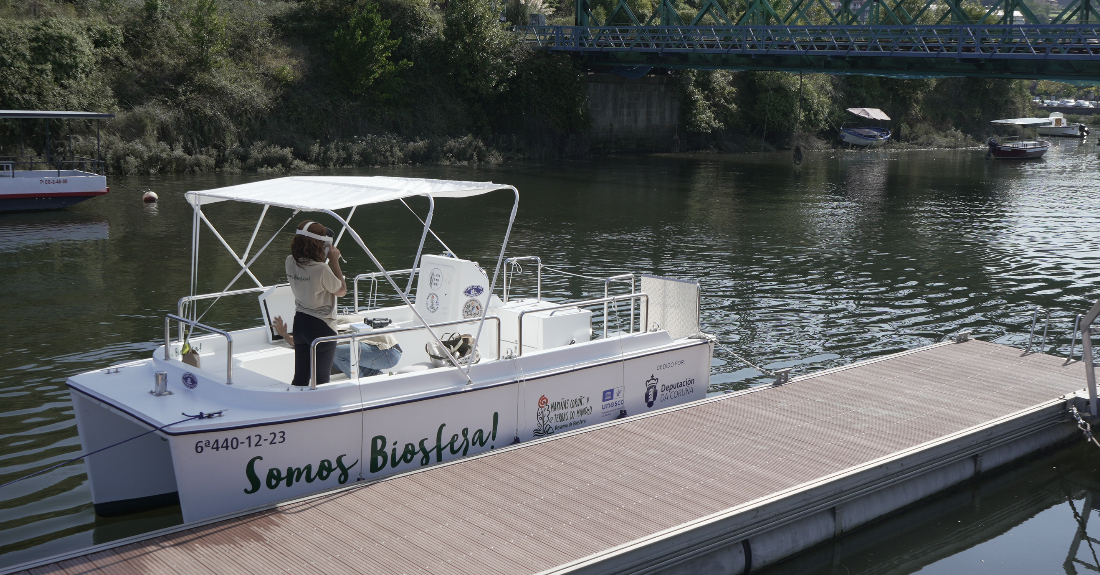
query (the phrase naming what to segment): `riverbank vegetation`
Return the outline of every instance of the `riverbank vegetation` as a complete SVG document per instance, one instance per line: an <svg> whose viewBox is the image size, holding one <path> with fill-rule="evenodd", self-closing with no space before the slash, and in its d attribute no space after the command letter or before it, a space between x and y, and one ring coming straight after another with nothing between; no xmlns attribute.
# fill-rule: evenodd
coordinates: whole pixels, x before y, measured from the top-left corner
<svg viewBox="0 0 1100 575"><path fill-rule="evenodd" d="M481 163L519 157L537 160L587 153L589 126L583 65L562 55L550 55L522 46L506 27L539 10L555 19L571 18L572 6L568 1L425 0L0 0L0 109L96 110L116 113L116 119L103 124L103 152L111 174L225 170L289 170L412 163ZM879 107L892 116L901 142L925 146L971 144L985 132L989 118L1027 115L1032 83L968 78L912 79L806 74L683 70L674 72L679 87L680 123L688 147L713 148L741 138L783 147L818 136L830 140L851 106ZM44 122L27 123L22 137L13 122L0 123L0 155L18 153L20 137L28 152L44 153ZM76 153L93 156L94 128L76 126Z"/></svg>

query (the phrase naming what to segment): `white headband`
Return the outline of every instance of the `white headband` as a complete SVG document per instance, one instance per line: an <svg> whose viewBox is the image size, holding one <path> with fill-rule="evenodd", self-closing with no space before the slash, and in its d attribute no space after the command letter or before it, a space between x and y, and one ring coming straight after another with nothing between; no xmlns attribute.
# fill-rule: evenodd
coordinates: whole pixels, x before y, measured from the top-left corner
<svg viewBox="0 0 1100 575"><path fill-rule="evenodd" d="M328 243L332 243L333 239L331 236L315 234L306 230L315 222L307 222L302 229L295 230L296 235L302 235L308 237Z"/></svg>

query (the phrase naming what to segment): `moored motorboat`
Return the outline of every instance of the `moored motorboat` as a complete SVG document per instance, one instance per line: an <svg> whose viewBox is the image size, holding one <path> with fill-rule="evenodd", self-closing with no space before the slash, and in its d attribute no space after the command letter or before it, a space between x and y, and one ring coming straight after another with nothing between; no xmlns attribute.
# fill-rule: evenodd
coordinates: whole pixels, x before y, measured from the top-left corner
<svg viewBox="0 0 1100 575"><path fill-rule="evenodd" d="M1089 133L1089 127L1081 123L1071 123L1066 121L1062 113L1058 112L1053 112L1049 115L1047 124L1036 126L1036 130L1039 136L1085 138Z"/></svg>
<svg viewBox="0 0 1100 575"><path fill-rule="evenodd" d="M987 142L988 148L986 159L1035 159L1040 158L1050 149L1050 143L1044 140L1036 139L1024 139L1018 136L994 136L989 138ZM1045 118L1015 118L1011 119L994 120L990 123L999 126L1014 126L1020 129L1035 128L1050 122Z"/></svg>
<svg viewBox="0 0 1100 575"><path fill-rule="evenodd" d="M379 177L285 177L185 194L193 208L192 287L200 269L211 269L197 250L204 225L242 268L221 292L184 296L176 313L164 317L165 341L149 358L71 377L68 381L84 452L116 445L85 460L96 513L113 514L179 502L185 521L194 521L365 480L371 480L628 416L640 415L705 397L710 377L711 341L699 329L699 283L626 273L605 278L605 297L579 301L545 300L541 278L552 271L538 257L504 258L520 194L514 187L502 184ZM250 267L301 213L333 221L341 237L351 237L378 270L349 278L351 303L339 306L340 334L316 340L351 343L350 375L334 375L330 384L293 387L294 350L281 339L274 317L294 317L294 298L283 276L263 283ZM475 262L457 257L431 229L436 202L490 193L515 198L492 277ZM357 207L420 196L429 205L410 270L386 271L350 223ZM235 253L206 216L209 206L226 200L264 206L244 254ZM234 331L200 323L212 307L198 315L197 304L240 295L256 297L263 324ZM383 334L394 336L404 353L386 373L357 377L357 340ZM531 297L516 299L513 266L523 260L537 271ZM267 239L258 236L269 212L287 220ZM376 285L392 287L395 305L381 305ZM451 346L448 331L469 336L465 351ZM424 254L426 240L439 242L445 255ZM234 281L245 276L257 287L233 290ZM399 286L393 276L408 275ZM360 291L361 280L374 287Z"/></svg>
<svg viewBox="0 0 1100 575"><path fill-rule="evenodd" d="M95 159L74 155L70 130L68 152L56 154L51 150L55 141L50 139L48 126L50 120L100 120L114 117L113 115L93 112L0 110L0 119L15 119L21 121L29 119L47 120L46 152L43 156L25 155L21 148L19 156L0 156L0 212L59 209L108 193L103 163L98 156L99 147L97 130L97 155Z"/></svg>
<svg viewBox="0 0 1100 575"><path fill-rule="evenodd" d="M839 134L843 142L862 147L876 147L882 144L892 136L890 130L882 127L859 125L850 125L846 123L839 128ZM862 118L879 121L889 121L890 117L880 110L875 108L849 108L848 111Z"/></svg>
<svg viewBox="0 0 1100 575"><path fill-rule="evenodd" d="M1041 158L1049 149L1050 143L1043 140L1022 140L1012 137L999 138L991 137L988 141L989 150L987 156L1002 159L1030 159Z"/></svg>

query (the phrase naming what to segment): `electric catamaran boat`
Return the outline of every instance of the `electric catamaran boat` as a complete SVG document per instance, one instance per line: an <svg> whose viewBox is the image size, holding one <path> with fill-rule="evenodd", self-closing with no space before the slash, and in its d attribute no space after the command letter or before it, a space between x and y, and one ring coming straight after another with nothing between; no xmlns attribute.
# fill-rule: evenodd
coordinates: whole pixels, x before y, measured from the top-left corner
<svg viewBox="0 0 1100 575"><path fill-rule="evenodd" d="M86 458L96 512L109 515L180 502L184 520L190 522L444 462L497 448L704 398L708 384L713 343L699 331L699 283L630 273L604 279L605 297L583 301L548 301L540 296L544 265L538 257L504 258L519 199L517 188L495 183L373 177L302 176L275 179L185 194L193 209L192 286L197 285L199 233L204 225L242 268L222 293L188 295L164 321L165 341L149 358L77 375L68 380L83 448L87 453L142 435ZM395 337L404 351L399 363L385 373L362 378L353 352L350 378L339 374L325 385L291 386L295 353L272 326L274 317L293 318L295 302L284 277L267 286L249 268L274 241L279 259L301 211L328 214L341 227L336 242L346 234L363 250L378 270L353 277L352 304L339 301L341 332L314 343L337 340L358 351L358 338L386 333ZM436 202L498 191L515 200L491 278L476 262L456 257L430 228ZM357 206L396 201L425 196L429 206L411 269L392 272L384 270L361 236L349 224ZM204 213L224 200L263 205L260 219L244 252L237 255ZM241 296L256 297L263 325L226 332L200 322L198 302ZM538 272L534 298L509 299L508 270L522 260ZM273 208L293 211L285 224L253 254L264 217ZM440 340L447 332L473 336L473 351L460 356ZM401 305L379 308L376 287L389 284ZM438 241L446 252L443 256L425 253L426 240ZM237 279L247 276L257 287L231 290ZM360 280L375 287L360 293ZM402 287L394 277L408 275ZM626 293L610 294L612 285Z"/></svg>

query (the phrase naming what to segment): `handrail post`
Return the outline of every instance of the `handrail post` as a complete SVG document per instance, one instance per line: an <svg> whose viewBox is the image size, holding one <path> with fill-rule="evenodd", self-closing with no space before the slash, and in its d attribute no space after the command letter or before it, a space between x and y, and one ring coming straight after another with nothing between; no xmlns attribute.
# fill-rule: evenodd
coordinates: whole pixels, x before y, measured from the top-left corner
<svg viewBox="0 0 1100 575"><path fill-rule="evenodd" d="M167 314L165 321L165 359L170 360L168 349L170 342L170 320L174 320L218 334L226 338L227 342L227 347L226 352L227 358L226 385L233 385L232 378L232 338L231 334L225 331L205 325L193 320L189 320L179 316L171 314Z"/></svg>
<svg viewBox="0 0 1100 575"><path fill-rule="evenodd" d="M311 342L310 351L310 390L316 390L317 386L317 372L316 349L318 342L316 339Z"/></svg>
<svg viewBox="0 0 1100 575"><path fill-rule="evenodd" d="M1083 354L1085 362L1086 377L1090 401L1090 413L1095 418L1098 414L1096 380L1091 339L1091 328L1087 326L1082 331Z"/></svg>
<svg viewBox="0 0 1100 575"><path fill-rule="evenodd" d="M1100 414L1098 412L1096 382L1095 368L1092 349L1091 334L1091 325L1100 313L1100 301L1098 301L1084 316L1081 323L1081 329L1083 349L1083 354L1085 362L1086 376L1090 401L1090 414L1094 417Z"/></svg>

